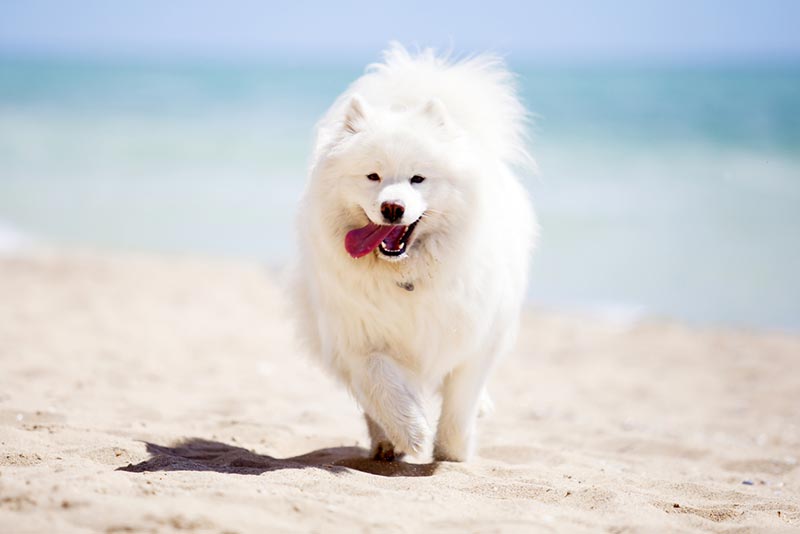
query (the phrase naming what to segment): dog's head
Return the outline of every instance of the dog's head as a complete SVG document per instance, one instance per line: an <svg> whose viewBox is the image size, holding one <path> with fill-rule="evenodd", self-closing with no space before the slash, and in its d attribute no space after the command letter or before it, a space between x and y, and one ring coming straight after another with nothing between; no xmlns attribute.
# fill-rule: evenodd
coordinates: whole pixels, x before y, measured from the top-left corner
<svg viewBox="0 0 800 534"><path fill-rule="evenodd" d="M464 150L458 130L449 118L441 102L435 99L422 105L393 109L372 107L357 95L348 100L336 133L326 153L321 171L324 176L326 197L335 204L338 220L330 222L340 226L345 236L343 246L352 257L358 258L371 254L388 261L400 261L415 257L429 240L441 239L468 214L467 210L470 187L462 169L468 157Z"/></svg>

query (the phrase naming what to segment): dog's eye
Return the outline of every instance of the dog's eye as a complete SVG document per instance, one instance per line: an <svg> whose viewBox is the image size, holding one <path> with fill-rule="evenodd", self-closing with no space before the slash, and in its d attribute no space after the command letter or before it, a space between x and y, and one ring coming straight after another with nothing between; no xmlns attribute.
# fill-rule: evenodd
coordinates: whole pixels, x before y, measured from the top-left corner
<svg viewBox="0 0 800 534"><path fill-rule="evenodd" d="M367 174L367 178L372 181L380 181L381 178L380 177L377 173L372 173L368 175Z"/></svg>
<svg viewBox="0 0 800 534"><path fill-rule="evenodd" d="M418 184L423 182L424 180L425 182L425 177L420 176L418 175L414 175L410 180L411 183L414 184Z"/></svg>

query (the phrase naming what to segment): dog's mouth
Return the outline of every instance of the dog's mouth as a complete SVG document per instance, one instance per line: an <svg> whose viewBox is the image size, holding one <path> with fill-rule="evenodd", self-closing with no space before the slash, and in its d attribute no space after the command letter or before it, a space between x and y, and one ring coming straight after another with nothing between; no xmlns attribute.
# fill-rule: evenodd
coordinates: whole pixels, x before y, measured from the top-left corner
<svg viewBox="0 0 800 534"><path fill-rule="evenodd" d="M391 258L397 258L405 254L409 245L411 236L420 219L407 226L399 225L379 225L369 222L363 227L348 232L345 238L345 247L348 253L354 258L360 258L368 254L377 248L378 252L382 255Z"/></svg>
<svg viewBox="0 0 800 534"><path fill-rule="evenodd" d="M412 234L419 220L419 219L410 225L394 227L403 230L392 230L386 238L379 243L378 247L378 251L385 256L394 257L402 256L406 251Z"/></svg>

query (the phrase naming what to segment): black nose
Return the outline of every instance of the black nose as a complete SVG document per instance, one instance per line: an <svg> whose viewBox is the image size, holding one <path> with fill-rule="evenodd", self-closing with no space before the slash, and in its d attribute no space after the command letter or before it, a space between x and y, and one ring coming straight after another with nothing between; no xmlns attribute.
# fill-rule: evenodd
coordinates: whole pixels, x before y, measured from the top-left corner
<svg viewBox="0 0 800 534"><path fill-rule="evenodd" d="M386 221L390 223L395 223L402 219L404 212L404 204L400 201L386 201L381 204L381 213Z"/></svg>

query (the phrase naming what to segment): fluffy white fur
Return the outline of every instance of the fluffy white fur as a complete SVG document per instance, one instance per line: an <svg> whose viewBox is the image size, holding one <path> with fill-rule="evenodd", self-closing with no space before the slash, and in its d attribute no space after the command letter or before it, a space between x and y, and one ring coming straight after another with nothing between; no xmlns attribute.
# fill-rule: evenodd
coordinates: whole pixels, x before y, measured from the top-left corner
<svg viewBox="0 0 800 534"><path fill-rule="evenodd" d="M413 55L395 44L385 54L383 63L373 65L339 97L318 125L310 176L298 214L300 249L295 288L300 311L299 326L312 351L348 387L365 412L375 457L391 460L396 454L425 452L434 430L423 409L423 395L439 391L442 398L441 416L435 429L433 453L436 460L464 461L472 454L475 419L481 404L489 403L483 387L493 365L513 344L526 285L529 259L535 232L535 220L529 200L513 169L532 162L526 151L524 133L526 114L515 93L512 77L498 58L485 55L453 63L429 50ZM389 259L377 250L354 260L344 248L345 234L368 223L383 224L379 205L387 200L404 202L407 210L400 224L407 225L420 218L402 257ZM421 184L409 182L415 174L426 178ZM379 182L366 178L374 172L382 178Z"/></svg>

